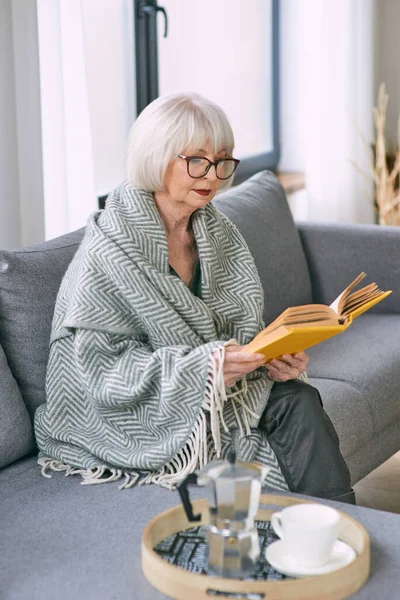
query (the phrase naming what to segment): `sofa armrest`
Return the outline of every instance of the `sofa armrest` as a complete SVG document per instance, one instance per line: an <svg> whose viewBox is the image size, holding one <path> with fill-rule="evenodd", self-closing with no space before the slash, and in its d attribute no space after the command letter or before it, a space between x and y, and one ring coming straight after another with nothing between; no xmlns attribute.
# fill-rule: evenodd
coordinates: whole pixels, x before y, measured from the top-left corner
<svg viewBox="0 0 400 600"><path fill-rule="evenodd" d="M375 281L382 291L393 290L391 295L371 310L377 313L400 313L400 227L389 227L376 225L311 223L296 223L307 260L313 289L313 302L329 305L362 270L367 273L366 284Z"/></svg>

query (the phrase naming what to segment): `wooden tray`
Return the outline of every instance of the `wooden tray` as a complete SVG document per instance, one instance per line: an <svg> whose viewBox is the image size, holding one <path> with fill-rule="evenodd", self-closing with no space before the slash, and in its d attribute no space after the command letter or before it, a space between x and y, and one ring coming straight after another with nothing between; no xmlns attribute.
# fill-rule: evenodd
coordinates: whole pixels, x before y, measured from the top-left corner
<svg viewBox="0 0 400 600"><path fill-rule="evenodd" d="M147 580L158 590L176 600L211 600L216 591L228 594L257 594L260 600L330 600L343 599L354 593L364 585L368 578L370 570L370 541L366 530L354 519L340 511L341 521L339 538L354 548L358 555L352 563L331 573L307 578L276 581L241 580L215 577L192 573L165 561L153 550L156 545L169 536L180 531L193 527L193 523L188 522L183 506L179 505L162 513L153 519L145 528L142 539L142 569ZM269 521L272 513L286 506L311 502L290 497L274 495L261 495L260 508L256 516L257 520ZM202 520L195 525L206 524L208 519L208 506L205 498L193 502L194 513L202 512ZM262 505L273 506L273 509L266 509Z"/></svg>

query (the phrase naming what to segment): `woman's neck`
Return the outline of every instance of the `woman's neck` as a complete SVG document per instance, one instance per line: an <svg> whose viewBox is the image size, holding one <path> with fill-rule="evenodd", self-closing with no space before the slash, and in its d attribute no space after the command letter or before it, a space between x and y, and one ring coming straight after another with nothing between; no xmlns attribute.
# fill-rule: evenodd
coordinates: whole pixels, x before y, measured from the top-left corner
<svg viewBox="0 0 400 600"><path fill-rule="evenodd" d="M178 239L186 240L188 236L192 234L191 217L194 211L187 212L187 207L178 206L174 207L168 206L166 210L164 203L157 201L157 197L155 194L155 201L165 228L167 236L172 236Z"/></svg>

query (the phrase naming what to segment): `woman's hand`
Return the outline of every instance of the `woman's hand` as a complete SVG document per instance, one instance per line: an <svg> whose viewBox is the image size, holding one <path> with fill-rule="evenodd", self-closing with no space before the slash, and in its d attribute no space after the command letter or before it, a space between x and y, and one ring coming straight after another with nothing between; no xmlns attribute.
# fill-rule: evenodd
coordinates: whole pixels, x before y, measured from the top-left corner
<svg viewBox="0 0 400 600"><path fill-rule="evenodd" d="M237 345L229 345L225 347L225 358L223 368L225 387L231 387L239 379L245 375L264 365L265 363L265 357L261 354L255 354L247 352L243 352L239 351L244 347Z"/></svg>
<svg viewBox="0 0 400 600"><path fill-rule="evenodd" d="M304 352L300 352L293 355L284 355L279 359L273 359L267 363L265 365L268 370L269 377L273 380L278 382L282 382L294 379L306 371L309 360L308 355Z"/></svg>

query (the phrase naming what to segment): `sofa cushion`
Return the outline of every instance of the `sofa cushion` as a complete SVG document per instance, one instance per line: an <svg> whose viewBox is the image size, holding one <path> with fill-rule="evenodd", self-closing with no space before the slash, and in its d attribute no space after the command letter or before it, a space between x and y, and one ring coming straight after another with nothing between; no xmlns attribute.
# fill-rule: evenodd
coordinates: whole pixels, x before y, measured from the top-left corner
<svg viewBox="0 0 400 600"><path fill-rule="evenodd" d="M0 597L5 600L164 600L171 597L158 591L149 584L143 574L140 548L143 530L152 518L167 509L180 504L178 493L161 489L154 485L137 487L120 492L117 482L91 486L81 486L79 476L67 477L57 472L49 482L40 476L40 470L32 459L26 459L0 471L0 502L2 551L0 555ZM350 505L318 500L349 514L366 528L371 539L371 556L372 572L366 587L354 596L363 600L376 598L395 600L400 538L395 533L400 528L400 516ZM205 489L192 487L190 493L193 499L205 496ZM188 593L186 599L193 597Z"/></svg>
<svg viewBox="0 0 400 600"><path fill-rule="evenodd" d="M48 242L14 251L0 251L0 341L12 372L17 382L30 415L33 416L35 410L44 400L44 385L51 325L55 301L59 286L66 269L78 247L84 230L82 229Z"/></svg>
<svg viewBox="0 0 400 600"><path fill-rule="evenodd" d="M322 378L345 382L360 392L367 401L371 417L372 431L374 435L392 423L400 419L400 365L399 354L400 322L399 315L365 314L354 321L346 331L308 350L310 361L308 368L308 373L310 377ZM343 402L339 403L337 410L345 410L346 396ZM357 435L361 435L360 428L358 423L357 428Z"/></svg>
<svg viewBox="0 0 400 600"><path fill-rule="evenodd" d="M288 307L312 302L312 288L307 263L298 233L295 225L282 187L273 173L268 171L262 171L239 185L221 193L213 201L214 205L236 225L245 239L254 258L263 286L265 298L264 321L269 323Z"/></svg>
<svg viewBox="0 0 400 600"><path fill-rule="evenodd" d="M26 407L24 403L18 386L10 370L5 356L3 350L0 345L0 468L1 468L22 457L30 452L34 451L35 447L32 424Z"/></svg>
<svg viewBox="0 0 400 600"><path fill-rule="evenodd" d="M62 473L53 474L52 480L44 479L35 459L25 459L0 471L0 483L1 545L6 551L0 552L0 598L17 600L112 600L159 600L167 598L148 584L142 572L140 554L141 538L144 527L157 514L180 503L178 494L154 485L137 486L133 489L120 491L118 482L100 485L82 486L80 476L65 477ZM205 496L203 488L191 488L190 493L193 499Z"/></svg>

